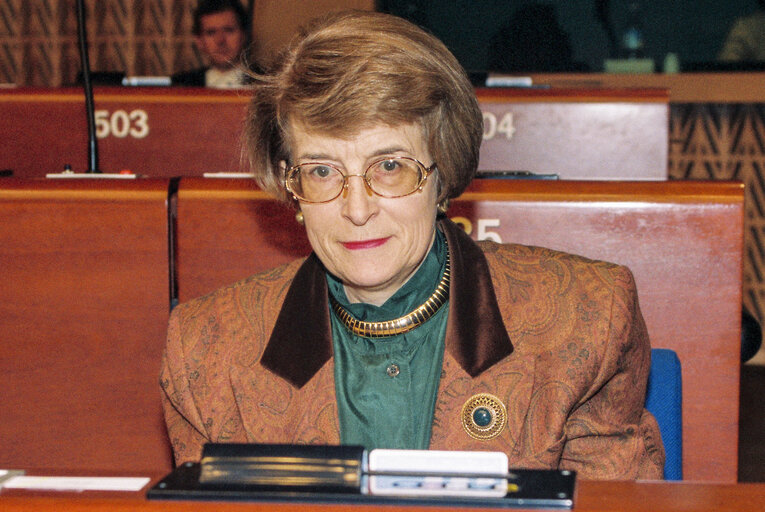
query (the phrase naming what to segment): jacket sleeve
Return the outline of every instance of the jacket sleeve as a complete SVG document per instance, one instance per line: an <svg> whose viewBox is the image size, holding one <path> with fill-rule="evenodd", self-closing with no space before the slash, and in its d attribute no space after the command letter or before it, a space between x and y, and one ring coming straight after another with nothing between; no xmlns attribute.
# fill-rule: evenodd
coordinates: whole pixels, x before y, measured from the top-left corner
<svg viewBox="0 0 765 512"><path fill-rule="evenodd" d="M166 346L163 356L160 374L161 397L167 430L172 447L176 465L189 461L195 462L199 461L204 443L208 441L202 420L195 405L193 396L189 384L189 377L186 370L185 356L182 342L178 307L171 314L169 323Z"/></svg>
<svg viewBox="0 0 765 512"><path fill-rule="evenodd" d="M664 452L657 423L651 414L644 409L645 395L650 365L650 344L646 327L640 311L633 276L626 267L613 267L613 291L610 307L604 312L609 315L608 328L595 378L569 415L564 428L564 442L559 468L575 470L584 479L661 479L663 474Z"/></svg>

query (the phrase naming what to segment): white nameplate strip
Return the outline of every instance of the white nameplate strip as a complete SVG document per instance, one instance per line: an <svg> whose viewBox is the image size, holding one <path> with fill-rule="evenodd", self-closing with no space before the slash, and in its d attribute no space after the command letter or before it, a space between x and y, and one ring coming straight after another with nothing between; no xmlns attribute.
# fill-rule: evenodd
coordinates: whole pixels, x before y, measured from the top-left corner
<svg viewBox="0 0 765 512"><path fill-rule="evenodd" d="M73 477L51 476L16 476L2 483L4 488L19 489L42 490L77 491L141 491L150 481L150 477Z"/></svg>
<svg viewBox="0 0 765 512"><path fill-rule="evenodd" d="M506 477L508 470L508 459L505 453L497 452L480 452L417 450L397 450L375 449L370 452L368 460L369 480L369 493L376 495L405 496L454 496L477 497L504 497L508 491L508 482Z"/></svg>
<svg viewBox="0 0 765 512"><path fill-rule="evenodd" d="M107 173L50 173L46 174L46 178L51 179L111 179L128 180L137 178L137 174Z"/></svg>

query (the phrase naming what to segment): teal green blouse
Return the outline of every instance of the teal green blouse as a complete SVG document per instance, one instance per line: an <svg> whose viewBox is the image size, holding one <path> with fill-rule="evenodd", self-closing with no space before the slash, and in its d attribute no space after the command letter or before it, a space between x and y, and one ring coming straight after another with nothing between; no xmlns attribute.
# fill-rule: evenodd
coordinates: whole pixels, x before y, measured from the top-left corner
<svg viewBox="0 0 765 512"><path fill-rule="evenodd" d="M409 332L392 337L372 339L357 336L348 330L332 311L331 319L335 366L335 386L342 444L361 445L368 449L380 448L425 449L429 447L432 423L443 358L448 309L448 301L428 321ZM407 314L426 301L435 289L443 273L447 252L444 235L437 231L435 242L415 275L381 306L360 303L350 304L345 294L343 286L334 276L327 274L329 290L336 300L359 320L370 321L390 320Z"/></svg>

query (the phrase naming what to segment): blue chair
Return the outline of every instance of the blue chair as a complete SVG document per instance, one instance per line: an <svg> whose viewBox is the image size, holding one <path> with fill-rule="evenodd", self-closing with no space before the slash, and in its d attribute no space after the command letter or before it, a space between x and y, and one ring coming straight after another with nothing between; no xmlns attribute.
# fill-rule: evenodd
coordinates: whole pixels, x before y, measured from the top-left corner
<svg viewBox="0 0 765 512"><path fill-rule="evenodd" d="M646 397L646 409L654 415L659 426L666 454L664 473L664 480L682 480L682 390L681 367L678 356L673 350L665 349L651 349L651 364Z"/></svg>

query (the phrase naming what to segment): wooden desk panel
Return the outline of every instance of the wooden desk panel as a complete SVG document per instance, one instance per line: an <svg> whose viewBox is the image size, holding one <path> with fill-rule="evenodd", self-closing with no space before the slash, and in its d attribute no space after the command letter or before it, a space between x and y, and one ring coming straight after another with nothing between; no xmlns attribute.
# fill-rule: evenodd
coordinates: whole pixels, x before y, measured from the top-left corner
<svg viewBox="0 0 765 512"><path fill-rule="evenodd" d="M484 116L484 135L479 165L479 170L523 170L544 174L558 174L562 179L597 180L666 180L669 143L669 113L667 93L660 89L591 89L587 90L565 89L478 89L477 94Z"/></svg>
<svg viewBox="0 0 765 512"><path fill-rule="evenodd" d="M303 229L294 221L295 210L274 200L260 189L249 179L223 179L183 178L178 189L176 205L176 259L175 272L177 277L178 297L181 302L200 296L253 273L266 270L309 254L311 250Z"/></svg>
<svg viewBox="0 0 765 512"><path fill-rule="evenodd" d="M578 512L760 512L765 501L765 484L707 484L643 482L608 482L580 481L577 486L574 510ZM272 512L326 512L335 510L353 512L448 512L492 510L509 510L490 507L490 502L479 508L432 506L427 507L387 505L383 506L363 505L310 504L298 502L275 503L263 502L251 502L147 501L142 493L86 493L79 495L56 493L25 493L20 491L2 490L0 494L0 508L6 512L77 511L131 512L136 511L169 511ZM533 509L509 509L521 511Z"/></svg>
<svg viewBox="0 0 765 512"><path fill-rule="evenodd" d="M557 173L571 179L666 179L668 146L668 95L660 89L514 90L481 89L476 92L484 112L484 140L479 168L486 170L525 170L543 173ZM218 91L206 89L156 88L96 88L95 97L101 171L117 172L123 169L156 177L181 176L200 176L204 173L241 171L239 138L248 95L246 91ZM13 169L16 177L40 177L52 172L60 172L68 162L79 173L87 168L87 128L84 101L80 89L20 89L0 91L0 135L8 142L0 150L0 168Z"/></svg>
<svg viewBox="0 0 765 512"><path fill-rule="evenodd" d="M186 175L201 175L206 172L238 171L240 159L239 140L247 97L241 92L206 90L135 88L96 88L94 97L100 166L101 171L113 173L127 168L137 174L159 177ZM87 169L88 128L83 95L80 89L20 89L0 92L0 111L4 120L0 133L14 144L6 144L0 151L0 167L13 169L16 177L41 177L48 173L61 172L68 162L76 173Z"/></svg>
<svg viewBox="0 0 765 512"><path fill-rule="evenodd" d="M743 186L730 183L699 182L566 184L523 183L523 188L509 182L501 185L477 182L449 211L451 218L466 217L474 233L478 234L481 220L492 225L485 230L500 234L502 241L544 246L628 265L635 275L642 309L653 347L675 349L683 366L683 477L689 480L735 482L737 476L738 398L739 388L741 281L743 230Z"/></svg>
<svg viewBox="0 0 765 512"><path fill-rule="evenodd" d="M463 224L473 237L545 246L628 265L635 275L642 308L654 346L676 349L683 365L684 407L684 478L691 480L736 482L737 456L743 201L743 186L735 183L707 182L590 182L477 180L449 209L449 216ZM209 180L186 178L181 181L178 197L177 269L179 292L182 301L309 252L303 228L294 221L292 209L275 204L247 180Z"/></svg>
<svg viewBox="0 0 765 512"><path fill-rule="evenodd" d="M33 467L77 469L160 470L170 467L169 449L161 413L157 381L169 307L167 196L168 180L114 181L95 180L59 181L1 179L0 188L0 258L3 280L0 304L0 374L3 380L0 403L0 468Z"/></svg>

